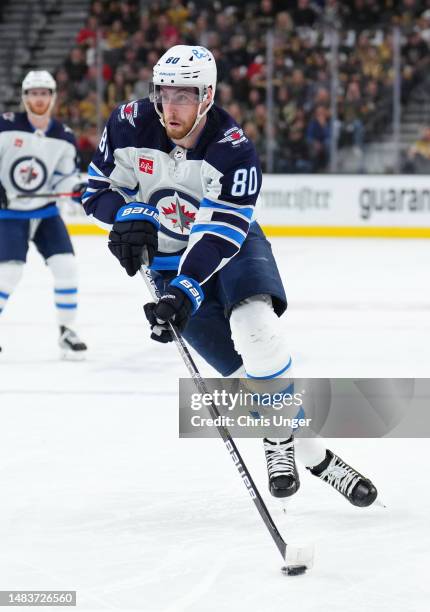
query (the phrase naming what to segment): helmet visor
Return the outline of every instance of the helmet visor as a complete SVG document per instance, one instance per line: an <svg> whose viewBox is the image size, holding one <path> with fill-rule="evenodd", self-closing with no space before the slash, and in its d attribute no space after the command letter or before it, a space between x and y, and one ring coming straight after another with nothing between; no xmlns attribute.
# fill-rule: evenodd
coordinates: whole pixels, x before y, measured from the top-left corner
<svg viewBox="0 0 430 612"><path fill-rule="evenodd" d="M177 105L196 105L203 101L204 97L203 88L197 87L157 85L153 83L150 83L150 101L158 105L166 105L170 104Z"/></svg>

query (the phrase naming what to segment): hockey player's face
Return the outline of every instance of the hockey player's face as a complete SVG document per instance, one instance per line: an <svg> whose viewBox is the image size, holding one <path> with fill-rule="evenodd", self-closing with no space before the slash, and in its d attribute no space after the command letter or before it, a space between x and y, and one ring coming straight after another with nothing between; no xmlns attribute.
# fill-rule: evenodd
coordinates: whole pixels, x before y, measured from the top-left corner
<svg viewBox="0 0 430 612"><path fill-rule="evenodd" d="M26 98L26 102L31 112L37 115L44 115L47 111L51 102L52 97L52 93L49 89L41 88L31 89L25 94Z"/></svg>
<svg viewBox="0 0 430 612"><path fill-rule="evenodd" d="M186 136L193 126L196 118L199 104L198 91L196 94L196 88L178 87L161 87L161 100L163 112L163 117L167 134L171 139L178 140Z"/></svg>

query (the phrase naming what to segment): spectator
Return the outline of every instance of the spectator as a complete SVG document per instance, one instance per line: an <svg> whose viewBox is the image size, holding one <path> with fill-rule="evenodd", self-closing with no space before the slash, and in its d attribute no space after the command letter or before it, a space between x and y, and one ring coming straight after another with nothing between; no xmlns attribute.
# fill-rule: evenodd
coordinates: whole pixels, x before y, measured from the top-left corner
<svg viewBox="0 0 430 612"><path fill-rule="evenodd" d="M67 73L69 79L73 82L78 82L82 80L85 76L88 68L86 63L84 54L81 48L75 46L71 51L68 57L64 63L64 68Z"/></svg>
<svg viewBox="0 0 430 612"><path fill-rule="evenodd" d="M113 79L107 86L106 101L111 111L119 102L128 101L132 99L132 93L133 89L130 83L126 82L123 72L117 70L114 75Z"/></svg>
<svg viewBox="0 0 430 612"><path fill-rule="evenodd" d="M351 81L348 86L341 110L340 111L342 135L344 140L343 141L356 147L358 151L362 151L364 140L364 128L362 119L363 115L364 103L362 98L359 83Z"/></svg>
<svg viewBox="0 0 430 612"><path fill-rule="evenodd" d="M97 120L97 109L100 108L102 119L107 120L111 111L105 102L99 105L98 98L96 92L90 91L86 97L80 102L78 107L80 115L83 121L87 123L95 124Z"/></svg>
<svg viewBox="0 0 430 612"><path fill-rule="evenodd" d="M258 24L263 30L268 28L272 26L275 20L276 12L272 0L261 0L259 7L255 14L255 18Z"/></svg>
<svg viewBox="0 0 430 612"><path fill-rule="evenodd" d="M278 170L280 171L290 173L312 173L314 166L311 160L311 155L309 150L309 146L304 133L303 127L299 121L298 123L292 125L288 133L288 137L282 153L282 157L284 160L284 166Z"/></svg>
<svg viewBox="0 0 430 612"><path fill-rule="evenodd" d="M129 35L133 34L138 28L138 12L137 7L135 4L125 1L121 1L119 8L119 12L120 14L119 19L121 22L124 29L127 33Z"/></svg>
<svg viewBox="0 0 430 612"><path fill-rule="evenodd" d="M106 44L108 49L113 50L118 49L122 49L124 46L128 37L127 33L124 29L121 21L118 19L113 22L111 27L106 36Z"/></svg>
<svg viewBox="0 0 430 612"><path fill-rule="evenodd" d="M97 37L98 19L94 15L90 15L87 20L86 26L79 31L76 38L76 43L79 45L90 46L90 41L95 41Z"/></svg>
<svg viewBox="0 0 430 612"><path fill-rule="evenodd" d="M169 48L174 45L179 44L180 36L179 30L176 26L169 22L167 16L163 14L158 17L157 21L157 25L159 34L160 50Z"/></svg>
<svg viewBox="0 0 430 612"><path fill-rule="evenodd" d="M78 139L77 145L80 153L80 160L82 169L86 170L88 166L92 159L93 154L98 145L100 139L100 135L98 134L96 125L91 123L83 125L83 132Z"/></svg>
<svg viewBox="0 0 430 612"><path fill-rule="evenodd" d="M426 127L422 129L421 137L407 150L407 159L403 170L408 173L419 174L426 174L430 173L430 127Z"/></svg>
<svg viewBox="0 0 430 612"><path fill-rule="evenodd" d="M131 99L141 99L149 96L149 84L152 78L152 71L146 66L139 69L138 78L134 85L133 90L131 94Z"/></svg>
<svg viewBox="0 0 430 612"><path fill-rule="evenodd" d="M324 168L328 160L331 134L329 120L329 113L325 106L318 106L315 110L313 119L309 123L306 133L306 140L309 146L310 156L311 160L313 160L315 170L320 170Z"/></svg>
<svg viewBox="0 0 430 612"><path fill-rule="evenodd" d="M297 8L293 13L293 18L294 24L298 27L312 27L315 23L317 19L317 14L314 8L310 4L309 0L298 0L298 4Z"/></svg>
<svg viewBox="0 0 430 612"><path fill-rule="evenodd" d="M185 24L189 16L189 10L184 4L181 0L170 0L170 5L167 11L167 16L171 24L176 27L181 31Z"/></svg>

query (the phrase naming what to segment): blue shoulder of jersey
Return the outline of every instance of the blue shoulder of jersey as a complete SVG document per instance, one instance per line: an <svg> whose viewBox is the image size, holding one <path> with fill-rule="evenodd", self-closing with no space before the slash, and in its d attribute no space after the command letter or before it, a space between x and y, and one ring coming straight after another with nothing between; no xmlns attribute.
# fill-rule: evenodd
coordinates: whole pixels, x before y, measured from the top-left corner
<svg viewBox="0 0 430 612"><path fill-rule="evenodd" d="M31 132L32 129L27 119L26 113L6 112L0 115L0 132L9 131L22 131Z"/></svg>
<svg viewBox="0 0 430 612"><path fill-rule="evenodd" d="M225 176L230 170L240 166L247 167L255 166L259 169L260 163L254 145L245 135L243 130L227 112L217 106L213 106L214 111L212 121L216 124L216 128L213 133L205 155L205 160Z"/></svg>
<svg viewBox="0 0 430 612"><path fill-rule="evenodd" d="M20 131L29 133L33 133L35 129L28 120L27 113L23 112L16 113L12 112L7 112L0 115L0 132L9 131ZM76 146L75 136L70 128L66 125L54 119L52 119L47 132L47 136L67 141Z"/></svg>
<svg viewBox="0 0 430 612"><path fill-rule="evenodd" d="M114 150L118 148L131 147L145 147L164 150L165 147L166 137L163 138L163 130L153 105L148 98L137 100L122 104L113 111L107 123L108 137Z"/></svg>
<svg viewBox="0 0 430 612"><path fill-rule="evenodd" d="M65 124L62 123L57 120L52 119L48 130L46 134L48 137L63 140L69 142L76 147L76 139L74 134L71 128Z"/></svg>

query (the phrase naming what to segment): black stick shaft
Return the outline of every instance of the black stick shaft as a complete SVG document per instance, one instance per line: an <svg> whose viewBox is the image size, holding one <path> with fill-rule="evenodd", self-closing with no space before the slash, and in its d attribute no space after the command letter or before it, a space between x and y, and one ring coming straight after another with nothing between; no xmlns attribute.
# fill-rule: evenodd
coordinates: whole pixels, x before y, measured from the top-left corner
<svg viewBox="0 0 430 612"><path fill-rule="evenodd" d="M229 431L226 427L219 425L217 429L250 495L260 515L284 560L285 558L287 545L278 530L258 490L246 465L242 458L232 437ZM169 325L176 345L191 376L198 390L201 394L205 394L209 393L208 389L195 364L182 337L171 322ZM154 300L158 300L161 295L157 287L148 267L143 265L140 271ZM215 404L211 402L208 408L212 418L220 417L220 414Z"/></svg>

